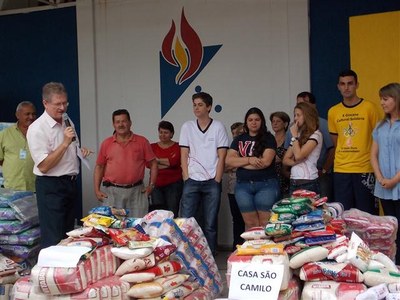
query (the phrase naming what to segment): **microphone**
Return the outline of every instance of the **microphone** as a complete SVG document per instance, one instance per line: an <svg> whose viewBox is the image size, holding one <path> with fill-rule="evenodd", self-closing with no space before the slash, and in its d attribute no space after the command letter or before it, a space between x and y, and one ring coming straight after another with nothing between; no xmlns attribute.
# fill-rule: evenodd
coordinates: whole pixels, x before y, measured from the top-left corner
<svg viewBox="0 0 400 300"><path fill-rule="evenodd" d="M71 124L69 117L67 114L68 113L63 113L62 117L64 121L66 127L72 127L74 129ZM72 139L72 141L75 141L76 139L75 135Z"/></svg>

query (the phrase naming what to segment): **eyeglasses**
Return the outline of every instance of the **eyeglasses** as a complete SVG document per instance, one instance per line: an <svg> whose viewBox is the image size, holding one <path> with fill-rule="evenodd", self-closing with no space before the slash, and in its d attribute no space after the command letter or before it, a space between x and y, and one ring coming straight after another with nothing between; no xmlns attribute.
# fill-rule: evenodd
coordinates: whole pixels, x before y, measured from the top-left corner
<svg viewBox="0 0 400 300"><path fill-rule="evenodd" d="M46 101L47 103L53 106L58 108L67 107L69 106L69 102L55 103L50 102Z"/></svg>

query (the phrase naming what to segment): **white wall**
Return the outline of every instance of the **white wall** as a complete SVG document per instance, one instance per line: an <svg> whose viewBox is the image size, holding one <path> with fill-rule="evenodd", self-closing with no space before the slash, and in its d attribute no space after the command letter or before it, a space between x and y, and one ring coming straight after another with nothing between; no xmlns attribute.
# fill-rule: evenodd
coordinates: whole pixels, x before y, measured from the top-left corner
<svg viewBox="0 0 400 300"><path fill-rule="evenodd" d="M307 0L192 0L77 0L81 127L82 143L97 151L101 141L112 133L111 114L116 109L125 108L130 111L135 132L145 136L152 142L157 140L157 125L160 120L160 77L159 54L163 40L174 19L179 31L180 17L183 6L188 21L199 36L204 46L223 45L204 69L183 94L163 119L171 121L176 128L176 139L182 122L193 118L191 98L195 87L199 85L213 96L215 104L223 106L220 113L213 112L212 117L221 120L229 130L230 123L242 121L248 108L256 105L263 110L267 119L273 111L282 110L292 114L296 93L309 89L308 21ZM224 192L220 215L220 244L228 246L231 242L230 215L227 197ZM83 170L83 214L92 207L98 205L93 192L92 171ZM93 170L95 161L93 156L91 163Z"/></svg>

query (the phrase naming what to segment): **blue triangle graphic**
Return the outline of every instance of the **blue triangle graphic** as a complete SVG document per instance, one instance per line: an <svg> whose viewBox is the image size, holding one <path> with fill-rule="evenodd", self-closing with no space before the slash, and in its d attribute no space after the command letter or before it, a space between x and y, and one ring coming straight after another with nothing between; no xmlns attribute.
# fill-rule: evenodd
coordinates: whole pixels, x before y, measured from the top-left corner
<svg viewBox="0 0 400 300"><path fill-rule="evenodd" d="M164 59L160 51L160 73L161 107L161 118L163 118L176 102L192 82L193 82L222 46L223 45L216 45L212 46L207 46L203 47L204 52L203 59L199 69L192 78L188 79L180 85L175 83L175 77L179 71L179 67L173 66L166 61Z"/></svg>

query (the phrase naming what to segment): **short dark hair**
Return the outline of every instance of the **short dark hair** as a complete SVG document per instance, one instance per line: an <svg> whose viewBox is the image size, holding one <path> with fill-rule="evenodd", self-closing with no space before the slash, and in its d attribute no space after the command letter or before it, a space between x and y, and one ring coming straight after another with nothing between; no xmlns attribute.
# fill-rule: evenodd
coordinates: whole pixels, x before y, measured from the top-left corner
<svg viewBox="0 0 400 300"><path fill-rule="evenodd" d="M307 98L309 99L309 103L314 104L316 103L316 99L314 95L312 93L305 91L302 92L297 95L297 98Z"/></svg>
<svg viewBox="0 0 400 300"><path fill-rule="evenodd" d="M344 70L340 72L338 77L343 77L350 76L354 77L356 84L358 81L358 77L355 71L354 71L350 69L345 69L347 70Z"/></svg>
<svg viewBox="0 0 400 300"><path fill-rule="evenodd" d="M127 116L129 121L131 120L130 117L130 116L129 112L125 109L117 109L119 110L115 110L112 114L112 121L114 122L115 115L116 116L121 115L125 115Z"/></svg>
<svg viewBox="0 0 400 300"><path fill-rule="evenodd" d="M159 122L158 126L158 130L162 129L169 130L173 135L174 133L174 127L172 123L168 121L162 121L160 122Z"/></svg>
<svg viewBox="0 0 400 300"><path fill-rule="evenodd" d="M192 101L193 101L198 98L202 99L202 100L206 105L207 106L211 106L213 102L213 99L210 94L204 92L200 92L192 95Z"/></svg>

